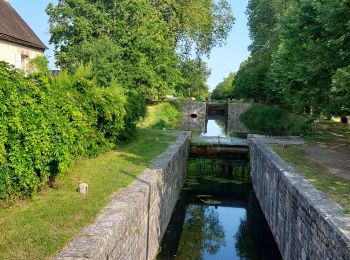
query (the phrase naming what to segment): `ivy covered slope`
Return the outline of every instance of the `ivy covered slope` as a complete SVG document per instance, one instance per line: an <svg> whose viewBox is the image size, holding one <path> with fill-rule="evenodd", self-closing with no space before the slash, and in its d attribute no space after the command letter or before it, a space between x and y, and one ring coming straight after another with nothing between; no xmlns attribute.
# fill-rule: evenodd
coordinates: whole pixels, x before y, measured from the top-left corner
<svg viewBox="0 0 350 260"><path fill-rule="evenodd" d="M15 197L27 197L32 195L50 180L65 172L77 155L90 156L97 155L119 139L125 139L130 131L136 128L136 120L145 114L145 109L136 107L145 105L134 101L133 95L126 96L123 90L116 84L112 82L108 88L99 88L91 74L91 68L80 66L72 76L64 72L52 79L48 73L42 72L26 77L19 71L4 63L0 63L0 116L1 120L0 129L0 200L8 200Z"/></svg>

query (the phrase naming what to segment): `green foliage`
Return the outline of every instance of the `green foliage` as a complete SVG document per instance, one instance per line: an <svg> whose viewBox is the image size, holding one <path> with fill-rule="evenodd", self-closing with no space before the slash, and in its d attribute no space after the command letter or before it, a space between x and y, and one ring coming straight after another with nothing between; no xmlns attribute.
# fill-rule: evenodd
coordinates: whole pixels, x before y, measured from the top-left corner
<svg viewBox="0 0 350 260"><path fill-rule="evenodd" d="M39 71L31 75L27 78L14 68L2 62L0 66L0 117L2 121L0 129L0 200L7 200L15 197L25 197L33 195L41 187L57 175L65 173L77 155L96 155L115 141L124 130L124 120L125 112L124 107L126 100L122 90L113 82L108 89L99 88L91 77L91 68L80 66L72 76L64 72L54 79L48 78Z"/></svg>
<svg viewBox="0 0 350 260"><path fill-rule="evenodd" d="M180 96L190 98L194 97L198 99L203 100L208 96L208 86L206 82L211 72L206 63L199 59L190 60L192 59L187 59L182 61L180 65L180 69L182 73L184 80L177 85L176 91Z"/></svg>
<svg viewBox="0 0 350 260"><path fill-rule="evenodd" d="M0 217L1 221L0 230L0 259L53 259L63 247L79 233L82 228L93 222L97 215L111 200L112 195L131 184L144 170L154 158L163 152L177 138L169 132L149 129L138 130L135 139L126 145L122 145L115 149L102 154L94 158L80 158L75 166L70 168L69 173L53 184L54 188L46 189L32 199L23 201L10 206L0 206ZM87 196L82 196L75 190L81 182L89 183L91 191Z"/></svg>
<svg viewBox="0 0 350 260"><path fill-rule="evenodd" d="M221 83L219 83L213 91L211 95L211 99L214 100L225 100L229 98L233 98L234 97L233 92L234 92L233 87L234 85L235 75L234 73L230 73Z"/></svg>
<svg viewBox="0 0 350 260"><path fill-rule="evenodd" d="M241 67L236 77L235 84L235 89L242 97L253 98L259 102L268 102L282 104L290 110L297 112L311 111L313 115L342 116L349 113L347 89L350 79L346 76L350 60L350 4L348 0L338 1L304 0L300 1L264 0L250 0L248 6L248 23L252 40L250 47L252 56Z"/></svg>
<svg viewBox="0 0 350 260"><path fill-rule="evenodd" d="M241 64L240 68L235 78L234 95L240 98L251 98L260 103L278 102L281 99L274 89L274 86L269 79L269 72L272 56L278 45L278 17L283 14L289 5L290 1L274 0L249 0L247 9L248 19L248 24L252 41L250 46L251 56L248 60Z"/></svg>
<svg viewBox="0 0 350 260"><path fill-rule="evenodd" d="M103 86L108 86L109 82L114 79L121 85L129 90L142 88L146 98L150 100L170 91L181 77L178 67L178 59L174 50L173 41L166 37L169 30L166 22L160 19L158 11L150 5L149 1L144 0L132 1L104 1L100 2L85 0L77 2L71 1L59 1L57 6L49 5L47 9L50 19L51 43L55 44L57 64L61 67L74 71L79 64L91 62L92 69L99 84Z"/></svg>
<svg viewBox="0 0 350 260"><path fill-rule="evenodd" d="M119 134L119 140L124 141L130 141L136 132L137 121L138 122L139 121L146 116L147 108L147 104L145 99L140 93L135 90L131 90L126 93L127 95L127 100L125 108L124 125L125 126L123 130L124 131Z"/></svg>
<svg viewBox="0 0 350 260"><path fill-rule="evenodd" d="M180 119L181 119L182 114L180 110L176 105L171 103L164 102L162 103L156 103L158 104L148 106L148 113L146 118L141 122L141 126L144 127L152 128L157 129L174 129L177 125L178 124Z"/></svg>
<svg viewBox="0 0 350 260"><path fill-rule="evenodd" d="M256 102L263 103L267 103L280 100L278 96L268 83L266 76L269 64L267 62L263 61L256 56L248 58L248 60L241 64L240 68L235 77L233 92L233 96L240 99L252 99Z"/></svg>
<svg viewBox="0 0 350 260"><path fill-rule="evenodd" d="M176 85L184 82L183 76L188 77L185 81L193 82L191 76L185 73L179 67L180 57L187 56L190 52L187 47L196 45L197 55L208 54L213 47L224 43L233 23L233 18L230 7L226 0L222 0L217 3L213 0L179 1L171 0L150 1L146 0L122 1L104 1L84 0L80 1L68 0L59 0L55 7L52 3L46 8L50 18L51 43L55 45L57 63L60 67L74 71L80 63L86 63L91 62L93 71L98 83L103 86L108 86L109 82L114 79L119 84L128 89L137 89L148 100L157 100L168 94L172 94ZM176 53L181 50L181 45L187 46L180 56Z"/></svg>
<svg viewBox="0 0 350 260"><path fill-rule="evenodd" d="M217 1L209 0L192 0L190 1L166 0L151 1L152 6L160 12L160 17L168 24L169 30L169 37L173 39L174 43L181 56L190 56L193 48L197 55L200 56L203 54L209 54L213 47L220 46L224 44L234 22L234 17L233 17L230 5L227 0L221 0Z"/></svg>
<svg viewBox="0 0 350 260"><path fill-rule="evenodd" d="M330 108L330 114L335 114L341 116L346 116L350 114L350 66L347 66L349 67L338 69L337 71L334 75L332 79L332 83L330 99L331 99Z"/></svg>
<svg viewBox="0 0 350 260"><path fill-rule="evenodd" d="M309 123L303 118L299 116L289 114L284 110L280 108L276 107L272 107L264 105L254 105L241 115L240 119L249 130L253 132L258 134L271 135L280 135L284 136L289 135L299 135L308 133L309 129Z"/></svg>

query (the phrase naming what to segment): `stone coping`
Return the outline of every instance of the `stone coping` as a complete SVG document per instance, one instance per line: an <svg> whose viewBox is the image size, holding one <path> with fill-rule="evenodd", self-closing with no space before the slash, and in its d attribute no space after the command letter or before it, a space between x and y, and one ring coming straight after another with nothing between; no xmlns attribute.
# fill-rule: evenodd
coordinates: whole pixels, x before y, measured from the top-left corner
<svg viewBox="0 0 350 260"><path fill-rule="evenodd" d="M139 176L135 176L135 180L132 184L113 195L109 204L102 210L93 223L82 229L78 235L55 257L59 260L78 259L153 259L156 254L162 238L169 222L183 184L185 172L183 172L187 167L190 133L188 132L176 132L176 141L169 146L166 151L153 160L148 168ZM186 157L182 163L177 161L182 157Z"/></svg>
<svg viewBox="0 0 350 260"><path fill-rule="evenodd" d="M341 259L350 259L350 217L345 214L343 208L337 203L333 202L322 192L318 190L309 182L295 169L274 152L268 143L297 144L302 144L302 138L298 137L277 138L264 136L250 135L248 138L251 145L251 154L252 152L252 146L264 155L264 157L269 159L268 164L277 168L280 174L281 179L284 179L288 189L298 194L299 198L303 198L306 204L309 208L308 212L316 212L321 223L317 224L324 225L328 225L335 234L337 242L342 244L341 248L345 251L341 253L343 257L345 253L345 258L338 258ZM334 241L327 241L333 245Z"/></svg>

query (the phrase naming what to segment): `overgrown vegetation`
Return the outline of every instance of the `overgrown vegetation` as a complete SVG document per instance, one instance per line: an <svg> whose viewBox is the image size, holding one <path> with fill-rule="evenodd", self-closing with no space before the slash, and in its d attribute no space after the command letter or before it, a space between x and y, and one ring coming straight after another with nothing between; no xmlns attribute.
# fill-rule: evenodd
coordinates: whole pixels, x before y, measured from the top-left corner
<svg viewBox="0 0 350 260"><path fill-rule="evenodd" d="M282 136L293 135L301 135L305 134L309 132L310 128L309 122L305 119L303 117L287 113L286 111L278 107L274 107L260 104L255 104L244 113L240 117L240 119L249 130L254 133L268 135L278 135Z"/></svg>
<svg viewBox="0 0 350 260"><path fill-rule="evenodd" d="M99 88L93 78L89 67L80 66L72 76L64 73L53 79L42 73L38 73L25 77L21 72L2 62L0 66L0 116L1 120L0 135L0 200L7 200L17 197L27 197L32 195L50 180L58 175L66 172L76 156L95 156L107 148L118 139L120 134L130 127L125 122L126 114L124 108L127 103L125 93L116 83L112 83L109 88ZM135 124L139 115L135 115L131 124Z"/></svg>
<svg viewBox="0 0 350 260"><path fill-rule="evenodd" d="M140 125L143 127L147 127L155 129L175 129L175 128L179 122L182 116L182 114L180 110L175 104L164 102L160 103L148 106L148 116L142 121Z"/></svg>
<svg viewBox="0 0 350 260"><path fill-rule="evenodd" d="M309 181L318 189L323 192L327 194L330 199L340 204L344 209L346 214L350 214L350 196L349 192L350 188L350 181L344 179L330 174L324 169L315 163L311 162L306 156L305 151L300 147L296 145L291 145L286 148L278 145L271 145L273 148L280 156L294 167Z"/></svg>
<svg viewBox="0 0 350 260"><path fill-rule="evenodd" d="M110 202L110 195L126 187L135 180L142 171L148 166L150 161L166 149L170 142L174 141L175 137L170 132L148 129L139 129L133 141L125 145L120 146L115 150L111 150L95 158L78 160L75 167L70 169L67 175L60 177L56 182L52 184L52 188L45 188L31 200L21 201L11 206L0 207L0 259L50 259L56 255L78 232L82 228L93 221L98 213ZM76 189L81 182L89 183L89 194L84 196L78 193Z"/></svg>
<svg viewBox="0 0 350 260"><path fill-rule="evenodd" d="M51 76L47 67L47 60L39 58L33 65L32 74L26 76L4 63L0 63L0 164L0 201L9 201L15 198L25 198L33 195L55 177L64 174L77 156L96 156L121 141L131 140L136 131L136 125L146 114L147 102L164 98L168 94L203 98L207 93L206 81L209 72L205 63L201 61L201 56L210 53L211 49L224 43L234 21L230 6L226 0L215 1L211 0L185 1L153 1L141 0L129 1L59 0L56 6L51 2L46 10L49 16L51 38L50 42L55 46L55 57L62 72L56 77ZM158 128L165 127L173 123L171 118L158 123ZM192 46L197 54L196 60L191 60ZM173 116L172 111L166 109L164 117Z"/></svg>

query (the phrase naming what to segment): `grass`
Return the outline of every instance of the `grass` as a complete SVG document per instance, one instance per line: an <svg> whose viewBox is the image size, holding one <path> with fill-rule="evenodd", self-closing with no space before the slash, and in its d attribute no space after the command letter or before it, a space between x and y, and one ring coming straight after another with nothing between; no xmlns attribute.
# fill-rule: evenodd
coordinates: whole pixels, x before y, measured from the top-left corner
<svg viewBox="0 0 350 260"><path fill-rule="evenodd" d="M340 124L340 123L327 120L323 120L318 123L313 125L312 128L311 134L305 137L306 142L307 142L311 144L331 144L335 142L340 139L342 139L342 141L346 141L350 142L350 127L347 125Z"/></svg>
<svg viewBox="0 0 350 260"><path fill-rule="evenodd" d="M300 146L296 145L291 145L284 148L281 145L271 144L271 146L276 153L280 155L283 159L289 163L296 169L310 182L319 190L323 192L333 201L339 203L343 207L346 214L350 214L350 181L344 180L344 179L330 174L323 168L307 159L305 151Z"/></svg>
<svg viewBox="0 0 350 260"><path fill-rule="evenodd" d="M174 136L168 132L150 129L139 129L136 139L131 143L92 159L80 159L66 176L59 178L54 188L48 188L40 193L31 200L18 202L11 206L4 206L0 208L0 259L49 259L55 255L78 233L80 229L93 221L98 213L109 203L111 195L122 188L126 187L147 167L151 160L165 150L169 143L175 140ZM80 182L85 182L89 184L89 194L85 196L78 193L76 189Z"/></svg>
<svg viewBox="0 0 350 260"><path fill-rule="evenodd" d="M162 103L157 103L148 107L148 115L140 124L140 126L145 127L147 127L155 129L175 129L177 126L181 118L182 113L181 112L179 108L174 104L165 102L160 102Z"/></svg>

